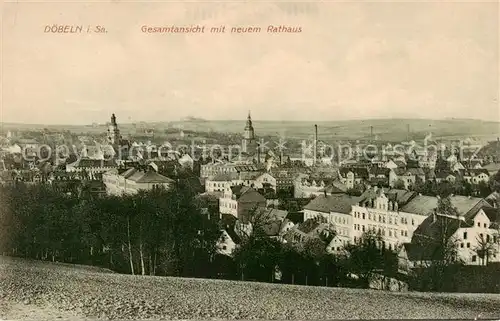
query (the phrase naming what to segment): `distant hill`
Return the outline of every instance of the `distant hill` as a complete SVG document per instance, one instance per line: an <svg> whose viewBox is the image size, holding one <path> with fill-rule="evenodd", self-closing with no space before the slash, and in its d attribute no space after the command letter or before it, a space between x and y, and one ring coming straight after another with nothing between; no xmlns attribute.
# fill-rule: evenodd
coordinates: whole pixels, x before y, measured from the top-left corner
<svg viewBox="0 0 500 321"><path fill-rule="evenodd" d="M314 124L318 125L319 138L325 140L340 140L371 139L371 129L378 140L399 142L407 139L422 140L430 131L435 139L457 139L472 137L482 141L495 140L500 134L500 122L463 119L429 120L423 119L382 119L364 120L303 122L299 121L262 121L255 119L253 123L257 136L281 136L298 139L304 139L311 138L314 133ZM188 117L180 121L145 123L148 127L153 128L160 133L167 128L179 128L190 131L206 132L241 133L245 125L245 120L208 120L192 117ZM12 124L4 123L0 125L4 130L13 129L37 129L47 128L57 130L67 130L78 133L89 132L106 132L105 125L95 126L47 125ZM134 125L125 123L118 123L123 133L134 132Z"/></svg>

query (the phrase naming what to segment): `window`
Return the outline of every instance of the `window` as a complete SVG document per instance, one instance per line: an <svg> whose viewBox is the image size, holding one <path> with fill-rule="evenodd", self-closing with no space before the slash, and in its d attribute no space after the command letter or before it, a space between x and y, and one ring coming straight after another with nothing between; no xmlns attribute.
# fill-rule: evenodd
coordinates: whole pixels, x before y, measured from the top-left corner
<svg viewBox="0 0 500 321"><path fill-rule="evenodd" d="M364 221L365 217L365 213L362 214L362 218Z"/></svg>
<svg viewBox="0 0 500 321"><path fill-rule="evenodd" d="M464 248L464 243L461 243L460 246L462 248Z"/></svg>
<svg viewBox="0 0 500 321"><path fill-rule="evenodd" d="M404 236L404 232L405 231L401 230L401 236Z"/></svg>
<svg viewBox="0 0 500 321"><path fill-rule="evenodd" d="M414 219L412 219L412 225L415 225Z"/></svg>
<svg viewBox="0 0 500 321"><path fill-rule="evenodd" d="M484 224L484 228L487 228L487 224L485 222Z"/></svg>
<svg viewBox="0 0 500 321"><path fill-rule="evenodd" d="M362 226L362 231L365 232L365 225Z"/></svg>
<svg viewBox="0 0 500 321"><path fill-rule="evenodd" d="M407 238L408 234L407 231L405 231L405 235Z"/></svg>
<svg viewBox="0 0 500 321"><path fill-rule="evenodd" d="M490 242L490 235L486 235L486 241L489 242Z"/></svg>
<svg viewBox="0 0 500 321"><path fill-rule="evenodd" d="M483 235L484 234L480 233L480 238L483 239Z"/></svg>
<svg viewBox="0 0 500 321"><path fill-rule="evenodd" d="M464 232L463 235L464 240L468 239L467 238L467 232Z"/></svg>
<svg viewBox="0 0 500 321"><path fill-rule="evenodd" d="M477 222L477 226L480 227L481 223L480 225L480 222Z"/></svg>
<svg viewBox="0 0 500 321"><path fill-rule="evenodd" d="M470 248L470 243L468 241L467 246L467 248Z"/></svg>
<svg viewBox="0 0 500 321"><path fill-rule="evenodd" d="M474 254L472 257L472 262L476 262L477 258L476 254L475 256Z"/></svg>
<svg viewBox="0 0 500 321"><path fill-rule="evenodd" d="M225 244L223 247L223 250L226 250L227 248L227 246Z"/></svg>

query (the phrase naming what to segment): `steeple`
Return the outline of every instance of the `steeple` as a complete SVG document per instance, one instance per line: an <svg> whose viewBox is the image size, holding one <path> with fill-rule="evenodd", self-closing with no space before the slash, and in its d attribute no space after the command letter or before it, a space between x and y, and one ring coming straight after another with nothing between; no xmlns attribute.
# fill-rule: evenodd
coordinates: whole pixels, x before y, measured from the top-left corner
<svg viewBox="0 0 500 321"><path fill-rule="evenodd" d="M249 110L245 128L244 129L244 139L247 140L251 141L255 139L254 129L252 123L250 112Z"/></svg>
<svg viewBox="0 0 500 321"><path fill-rule="evenodd" d="M108 143L112 145L120 144L119 143L121 138L117 123L115 114L113 113L111 117L111 122L108 128L108 134L107 132L108 139Z"/></svg>

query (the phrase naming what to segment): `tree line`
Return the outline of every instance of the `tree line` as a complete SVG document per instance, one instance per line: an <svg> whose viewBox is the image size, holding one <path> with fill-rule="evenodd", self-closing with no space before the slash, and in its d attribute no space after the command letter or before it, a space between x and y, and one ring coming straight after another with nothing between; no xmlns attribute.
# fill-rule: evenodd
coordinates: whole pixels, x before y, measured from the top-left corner
<svg viewBox="0 0 500 321"><path fill-rule="evenodd" d="M99 266L126 274L215 278L327 286L368 287L373 275L398 278L398 253L383 246L383 238L379 232L367 231L355 243L345 245L340 252L332 253L327 250L327 246L336 234L331 227L327 232L298 243L290 242L285 243L266 234L265 227L267 223L254 216L252 233L241 234L240 244L231 257L218 254L217 245L223 226L216 215L207 215L202 210L205 206L188 185L179 180L175 186L168 190L161 188L140 192L134 195L114 196L94 196L84 189L79 193L66 193L48 184L26 185L21 182L0 186L0 227L0 254L40 260ZM443 278L445 269L439 266L438 271L429 276L433 280ZM442 244L442 248L450 249L448 244ZM446 260L445 267L451 263Z"/></svg>

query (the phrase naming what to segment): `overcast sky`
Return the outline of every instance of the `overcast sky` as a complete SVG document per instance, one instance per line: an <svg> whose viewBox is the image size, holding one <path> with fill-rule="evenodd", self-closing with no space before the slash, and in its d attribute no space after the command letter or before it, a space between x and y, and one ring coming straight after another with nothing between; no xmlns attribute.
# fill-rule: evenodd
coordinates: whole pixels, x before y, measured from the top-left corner
<svg viewBox="0 0 500 321"><path fill-rule="evenodd" d="M104 3L83 2L75 3L5 3L3 8L2 95L0 121L54 124L83 124L106 122L113 111L121 121L168 121L190 116L212 119L244 119L250 109L255 120L337 120L367 118L443 118L448 117L499 120L499 83L498 4L468 2L426 3L407 2L349 3L345 2L289 3L256 0L252 3L223 2L169 3L120 2ZM198 24L208 26L261 26L261 34L143 34L140 26L169 26L173 24L180 26ZM109 31L105 34L60 34L44 33L44 26L54 24L89 25L102 25ZM303 32L294 34L267 34L267 25L301 26Z"/></svg>

